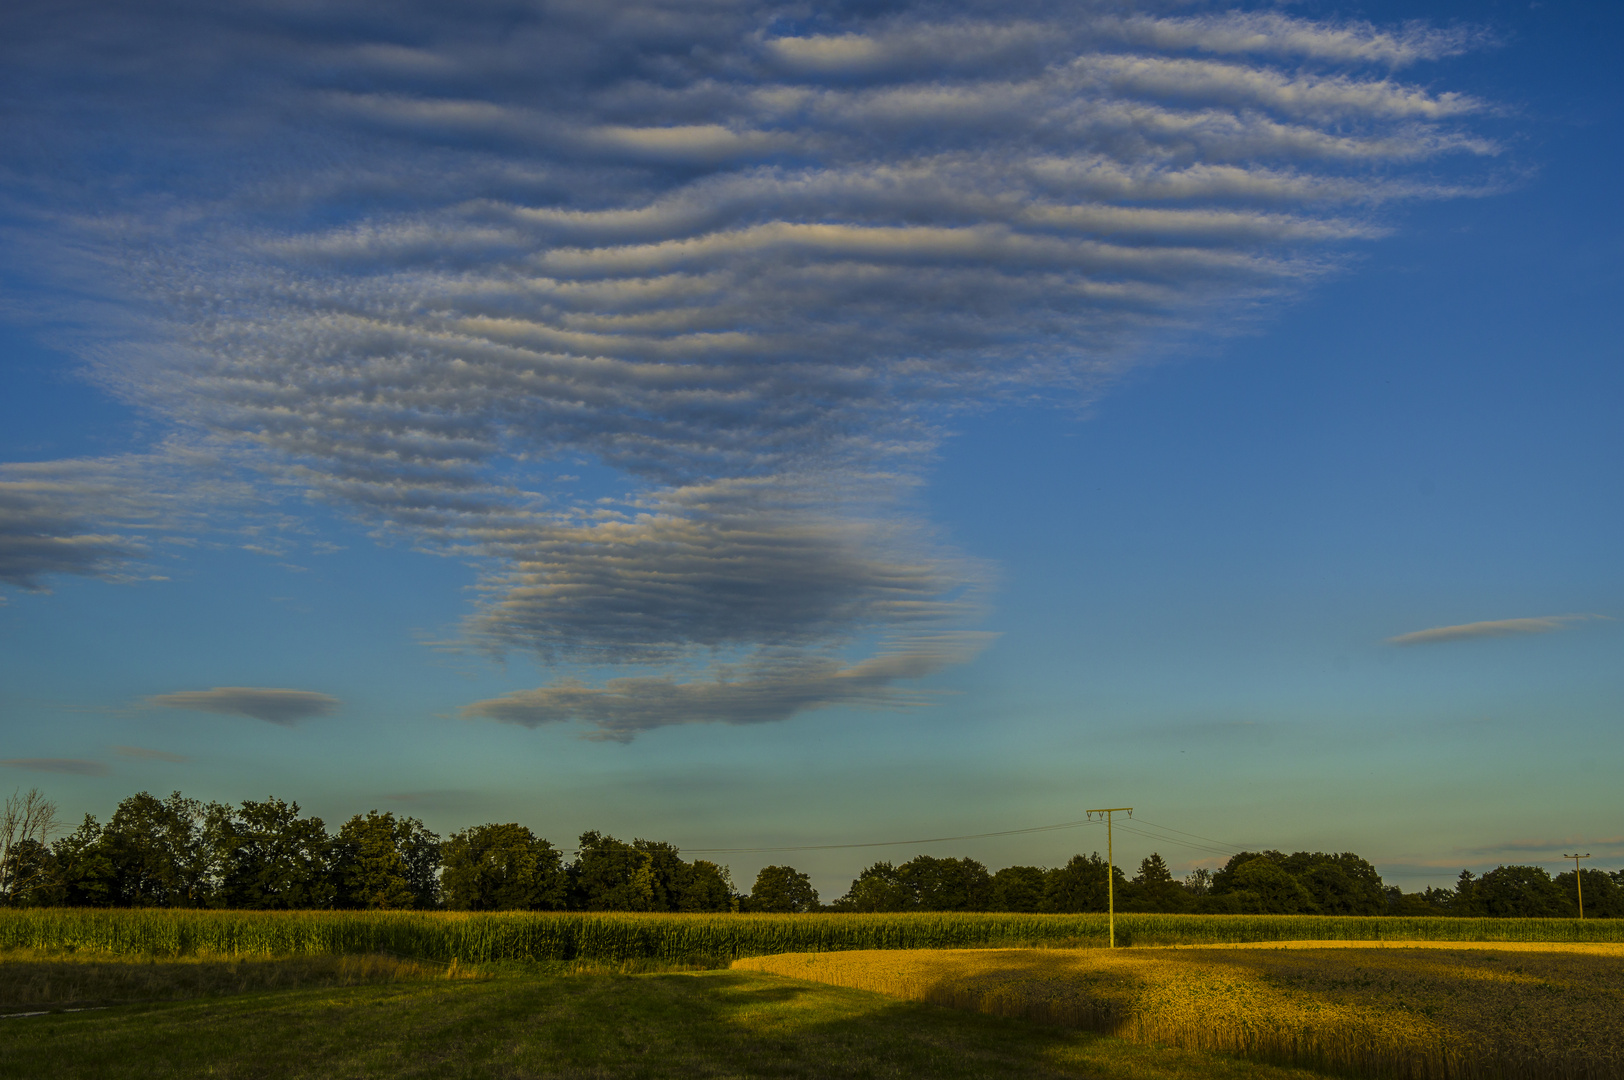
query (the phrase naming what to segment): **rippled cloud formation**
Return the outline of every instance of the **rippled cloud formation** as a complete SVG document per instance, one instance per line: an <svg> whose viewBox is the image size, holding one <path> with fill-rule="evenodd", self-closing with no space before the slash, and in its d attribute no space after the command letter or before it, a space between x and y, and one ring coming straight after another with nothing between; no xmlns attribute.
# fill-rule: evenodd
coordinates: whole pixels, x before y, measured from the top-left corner
<svg viewBox="0 0 1624 1080"><path fill-rule="evenodd" d="M294 491L482 567L484 591L463 636L486 650L529 650L561 668L557 684L468 706L465 714L524 724L580 720L611 739L671 723L772 721L825 705L914 702L898 685L970 657L993 569L956 553L910 510L910 496L952 411L1042 392L1082 399L1179 337L1228 323L1336 268L1351 243L1380 237L1384 205L1480 189L1496 145L1473 128L1488 106L1404 72L1484 44L1474 31L1146 5L501 2L48 6L6 16L10 145L23 148L6 170L10 239L41 267L93 294L102 332L80 346L100 380L269 490ZM71 490L7 472L0 497L26 508L22 537L0 531L0 574L28 588L54 572L111 575L141 554L127 532L95 524L135 512L82 477ZM614 497L574 497L560 477L583 463L625 478Z"/></svg>

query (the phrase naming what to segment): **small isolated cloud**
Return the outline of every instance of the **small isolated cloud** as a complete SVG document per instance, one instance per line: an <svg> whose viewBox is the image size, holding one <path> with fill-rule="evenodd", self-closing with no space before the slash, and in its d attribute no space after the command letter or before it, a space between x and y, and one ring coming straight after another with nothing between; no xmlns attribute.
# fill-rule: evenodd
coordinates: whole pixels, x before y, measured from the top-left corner
<svg viewBox="0 0 1624 1080"><path fill-rule="evenodd" d="M226 715L240 715L288 726L308 718L329 715L342 703L337 698L317 692L291 689L235 687L217 687L209 690L175 692L146 698L147 704L161 708L182 709Z"/></svg>
<svg viewBox="0 0 1624 1080"><path fill-rule="evenodd" d="M1404 646L1480 638L1518 636L1542 634L1564 629L1574 623L1608 618L1592 614L1570 614L1565 615L1486 621L1430 628L1400 635L1387 639L1388 644Z"/></svg>
<svg viewBox="0 0 1624 1080"><path fill-rule="evenodd" d="M1562 852L1589 852L1594 857L1610 857L1624 852L1624 835L1605 837L1578 838L1571 835L1566 837L1527 838L1504 841L1486 846L1464 849L1463 853L1470 856L1525 861L1532 855L1544 856L1533 861L1549 862L1559 858Z"/></svg>
<svg viewBox="0 0 1624 1080"><path fill-rule="evenodd" d="M16 759L0 759L0 766L36 771L75 775L94 776L106 775L109 770L104 763L83 759L57 758L18 758Z"/></svg>
<svg viewBox="0 0 1624 1080"><path fill-rule="evenodd" d="M172 753L164 751L132 746L113 746L112 750L121 757L136 760L149 760L176 763L188 763L193 759L186 755Z"/></svg>

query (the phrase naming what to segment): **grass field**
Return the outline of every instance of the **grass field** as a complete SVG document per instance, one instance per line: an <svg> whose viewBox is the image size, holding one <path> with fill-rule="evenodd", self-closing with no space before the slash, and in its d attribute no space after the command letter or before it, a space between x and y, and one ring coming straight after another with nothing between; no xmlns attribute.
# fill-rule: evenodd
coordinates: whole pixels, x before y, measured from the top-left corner
<svg viewBox="0 0 1624 1080"><path fill-rule="evenodd" d="M1107 1033L1144 1045L1165 1044L1359 1075L1401 1077L1624 1077L1624 945L1438 947L1424 948L1178 948L1118 950L995 950L885 951L782 955L739 960L734 968L768 972L990 1014L1023 1018Z"/></svg>
<svg viewBox="0 0 1624 1080"><path fill-rule="evenodd" d="M916 915L711 916L525 913L132 911L45 909L0 911L0 1014L0 1077L862 1077L1110 1077L1125 1080L1280 1080L1330 1074L1461 1080L1624 1079L1624 922L1133 915L1118 918L1118 940L1137 947L1104 951L1104 916Z"/></svg>
<svg viewBox="0 0 1624 1080"><path fill-rule="evenodd" d="M907 914L859 915L649 915L610 913L285 912L79 909L0 909L0 949L91 949L125 956L289 956L389 954L432 961L479 963L498 961L627 963L642 960L695 967L723 967L736 958L791 952L898 949L1104 946L1108 932L1105 915ZM1624 942L1624 920L1392 918L1355 917L1126 915L1117 917L1117 941L1125 945L1202 945L1296 940Z"/></svg>
<svg viewBox="0 0 1624 1080"><path fill-rule="evenodd" d="M538 974L514 965L456 973L371 960L346 968L291 961L205 962L10 953L0 957L0 982L15 996L17 986L64 985L74 978L92 1006L142 996L159 998L84 1012L0 1019L0 1078L71 1080L159 1080L208 1077L212 1080L415 1080L431 1078L553 1078L577 1080L725 1078L1003 1080L1010 1077L1140 1080L1312 1080L1315 1074L1185 1050L1143 1047L1100 1035L964 1013L745 970L634 976ZM76 964L86 969L76 976L58 969Z"/></svg>

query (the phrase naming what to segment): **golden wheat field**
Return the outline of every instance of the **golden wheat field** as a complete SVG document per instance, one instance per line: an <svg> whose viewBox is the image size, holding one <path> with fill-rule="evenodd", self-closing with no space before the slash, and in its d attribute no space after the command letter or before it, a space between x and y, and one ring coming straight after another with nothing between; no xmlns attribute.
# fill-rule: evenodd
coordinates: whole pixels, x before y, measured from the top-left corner
<svg viewBox="0 0 1624 1080"><path fill-rule="evenodd" d="M1251 948L940 950L803 953L740 959L734 966L955 1007L1102 1031L1137 1042L1220 1052L1359 1075L1410 1078L1624 1078L1624 947L1610 945L1463 947L1458 943L1409 943L1408 947L1365 948L1307 942Z"/></svg>

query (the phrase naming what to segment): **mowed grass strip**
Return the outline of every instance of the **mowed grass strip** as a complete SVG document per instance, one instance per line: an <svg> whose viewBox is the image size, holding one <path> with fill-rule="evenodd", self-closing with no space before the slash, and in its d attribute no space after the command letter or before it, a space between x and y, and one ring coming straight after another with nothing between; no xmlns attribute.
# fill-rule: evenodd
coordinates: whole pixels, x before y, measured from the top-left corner
<svg viewBox="0 0 1624 1080"><path fill-rule="evenodd" d="M1450 948L1312 949L961 950L784 955L739 960L735 969L765 971L995 1015L1009 1016L1103 1032L1143 1044L1165 1044L1360 1075L1406 1077L1624 1077L1624 958L1616 946L1570 946L1561 951Z"/></svg>
<svg viewBox="0 0 1624 1080"><path fill-rule="evenodd" d="M948 913L769 915L706 915L518 912L492 913L336 911L275 912L42 908L0 910L0 949L87 949L121 955L162 956L270 956L391 954L428 961L478 963L498 961L621 963L640 960L721 968L739 957L843 950L1103 946L1107 940L1107 916ZM1296 916L1195 916L1138 914L1117 918L1117 942L1135 945L1195 945L1319 939L1387 941L1418 940L1560 942L1624 942L1624 920L1392 918Z"/></svg>
<svg viewBox="0 0 1624 1080"><path fill-rule="evenodd" d="M1104 1036L976 1015L757 972L715 971L696 974L628 976L523 976L253 992L231 997L0 1021L0 1079L105 1080L209 1077L213 1080L344 1080L440 1078L741 1078L1003 1080L1010 1077L1140 1080L1311 1080L1316 1074L1176 1049L1142 1047Z"/></svg>
<svg viewBox="0 0 1624 1080"><path fill-rule="evenodd" d="M445 979L478 978L482 973L479 967L422 962L384 955L297 957L293 958L225 957L141 958L80 951L67 953L16 950L0 953L0 1014L30 1010L76 1008L131 1002L147 1002L230 995L262 990L311 987L328 988Z"/></svg>

